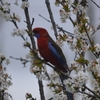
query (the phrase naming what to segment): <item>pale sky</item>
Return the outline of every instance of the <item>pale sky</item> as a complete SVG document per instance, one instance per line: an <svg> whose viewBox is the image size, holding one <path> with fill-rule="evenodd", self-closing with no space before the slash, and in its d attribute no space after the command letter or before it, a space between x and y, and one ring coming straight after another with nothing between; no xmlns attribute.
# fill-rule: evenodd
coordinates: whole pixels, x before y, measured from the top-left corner
<svg viewBox="0 0 100 100"><path fill-rule="evenodd" d="M15 61L17 60L10 59L10 63L11 62L7 68L8 73L12 76L12 80L13 84L9 89L9 92L12 96L14 100L25 100L25 94L28 92L32 94L33 96L37 98L37 100L40 100L39 90L38 89L38 85L36 77L32 74L30 72L30 64L25 68L23 68L23 66L20 61ZM24 58L29 51L29 49L27 49L23 48L23 42L24 42L21 37L13 37L12 38L11 33L15 27L11 22L7 22L2 19L1 18L0 32L3 35L0 35L2 40L2 51L0 51L4 54L9 58L9 56L18 57L22 57ZM30 18L35 18L35 21L33 25L33 29L35 27L42 27L46 28L51 36L55 39L53 30L51 28L52 25L40 17L39 18L39 13L48 19L49 19L49 15L45 4L45 0L29 0L30 4L29 12L30 14ZM73 32L73 28L71 23L69 22L71 21L67 21L67 23L61 24L60 20L59 11L60 8L59 7L55 7L54 2L56 0L50 0L51 4L51 6L53 13L55 21L59 26L64 27L64 29L70 32ZM22 9L19 7L13 6L12 4L11 8L12 12L14 12L18 13L21 17L21 21L18 25L20 29L26 28L26 24L23 22L25 19L24 13ZM63 47L64 54L67 55L66 58L68 57L68 59L69 65L73 58L72 55L75 53L70 53L69 46L68 46L64 48ZM45 90L46 100L50 98L48 92L47 88L43 89ZM14 0L10 0L8 1L14 2ZM46 83L45 81L44 83Z"/></svg>

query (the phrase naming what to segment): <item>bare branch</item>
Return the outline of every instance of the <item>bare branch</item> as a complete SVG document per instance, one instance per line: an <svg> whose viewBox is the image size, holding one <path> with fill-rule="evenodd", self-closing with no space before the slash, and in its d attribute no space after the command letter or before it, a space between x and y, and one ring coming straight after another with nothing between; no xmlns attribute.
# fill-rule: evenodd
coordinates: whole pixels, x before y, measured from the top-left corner
<svg viewBox="0 0 100 100"><path fill-rule="evenodd" d="M47 99L49 100L53 100L53 97L49 98L51 99Z"/></svg>
<svg viewBox="0 0 100 100"><path fill-rule="evenodd" d="M51 21L47 19L43 16L40 14L38 15L47 21L51 23Z"/></svg>
<svg viewBox="0 0 100 100"><path fill-rule="evenodd" d="M97 3L92 0L91 0L93 4L94 3L99 9L100 7Z"/></svg>
<svg viewBox="0 0 100 100"><path fill-rule="evenodd" d="M18 26L16 22L17 21L12 20L11 21L15 26L18 30Z"/></svg>
<svg viewBox="0 0 100 100"><path fill-rule="evenodd" d="M27 27L30 33L31 34L28 34L31 40L33 50L34 49L35 51L36 47L33 35L32 30L32 26L33 22L31 25L29 14L28 8L26 6L24 10L24 11L26 19Z"/></svg>
<svg viewBox="0 0 100 100"><path fill-rule="evenodd" d="M74 37L74 34L65 30L61 27L56 24L56 26L58 30L64 32L62 33L66 33L70 36ZM47 21L51 23L52 22L43 16L39 14L39 16L46 20Z"/></svg>
<svg viewBox="0 0 100 100"><path fill-rule="evenodd" d="M14 57L10 56L10 58L17 60L24 61L27 63L28 62L32 62L28 60L21 57L19 58Z"/></svg>
<svg viewBox="0 0 100 100"><path fill-rule="evenodd" d="M72 23L74 27L75 26L74 22L70 16L69 18Z"/></svg>
<svg viewBox="0 0 100 100"><path fill-rule="evenodd" d="M100 95L98 95L93 91L85 85L84 84L84 88L85 88L97 97L100 98Z"/></svg>
<svg viewBox="0 0 100 100"><path fill-rule="evenodd" d="M84 28L87 36L92 47L94 47L94 46L89 36L86 28L84 24ZM98 53L94 53L93 51L93 53L97 59L99 57Z"/></svg>
<svg viewBox="0 0 100 100"><path fill-rule="evenodd" d="M2 0L1 0L0 1L3 6L4 4Z"/></svg>
<svg viewBox="0 0 100 100"><path fill-rule="evenodd" d="M53 14L51 9L49 0L45 0L46 5L50 16L51 21L54 31L56 39L57 39L58 33L57 32L56 25L54 19Z"/></svg>
<svg viewBox="0 0 100 100"><path fill-rule="evenodd" d="M93 95L86 92L83 92L79 90L77 92L88 95L90 97L95 97L95 98L97 97Z"/></svg>
<svg viewBox="0 0 100 100"><path fill-rule="evenodd" d="M31 28L34 22L34 18L32 18L32 19Z"/></svg>
<svg viewBox="0 0 100 100"><path fill-rule="evenodd" d="M62 33L67 33L69 36L74 37L74 34L65 30L61 27L60 28L57 24L57 28L60 29L58 30L64 32Z"/></svg>
<svg viewBox="0 0 100 100"><path fill-rule="evenodd" d="M43 88L43 84L42 80L40 80L38 79L39 88L40 92L41 100L45 100L44 94L43 90L44 92Z"/></svg>

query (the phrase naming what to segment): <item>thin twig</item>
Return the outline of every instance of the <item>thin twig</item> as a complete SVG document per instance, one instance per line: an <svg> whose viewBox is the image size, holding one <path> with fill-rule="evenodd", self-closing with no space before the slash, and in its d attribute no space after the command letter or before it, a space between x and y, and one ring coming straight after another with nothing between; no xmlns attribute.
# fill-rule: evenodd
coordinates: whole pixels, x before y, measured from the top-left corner
<svg viewBox="0 0 100 100"><path fill-rule="evenodd" d="M3 6L4 4L2 0L1 0L0 1Z"/></svg>
<svg viewBox="0 0 100 100"><path fill-rule="evenodd" d="M61 27L56 24L57 29L60 29L58 30L68 34L70 36L74 37L74 34L65 30ZM40 17L44 19L50 23L52 22L40 14L39 15Z"/></svg>
<svg viewBox="0 0 100 100"><path fill-rule="evenodd" d="M16 22L17 21L12 20L11 21L15 26L18 30L18 26Z"/></svg>
<svg viewBox="0 0 100 100"><path fill-rule="evenodd" d="M47 99L49 100L53 100L53 97L49 98L51 99Z"/></svg>
<svg viewBox="0 0 100 100"><path fill-rule="evenodd" d="M44 17L40 14L38 15L47 21L51 23L51 21Z"/></svg>
<svg viewBox="0 0 100 100"><path fill-rule="evenodd" d="M18 58L10 56L10 58L17 60L23 61L27 63L27 62L31 62L32 61L22 58L23 57Z"/></svg>
<svg viewBox="0 0 100 100"><path fill-rule="evenodd" d="M72 23L74 27L75 25L75 24L71 17L69 17L69 18Z"/></svg>
<svg viewBox="0 0 100 100"><path fill-rule="evenodd" d="M88 95L90 97L95 97L95 98L97 97L93 95L85 92L83 92L79 90L77 92Z"/></svg>
<svg viewBox="0 0 100 100"><path fill-rule="evenodd" d="M54 31L56 39L57 39L58 33L57 32L56 25L54 19L53 14L51 9L49 0L45 0L46 5L48 10L51 21Z"/></svg>
<svg viewBox="0 0 100 100"><path fill-rule="evenodd" d="M97 3L92 0L91 0L93 4L94 3L99 9L100 7Z"/></svg>
<svg viewBox="0 0 100 100"><path fill-rule="evenodd" d="M87 36L92 47L94 46L89 36L86 28L84 24L84 28Z"/></svg>
<svg viewBox="0 0 100 100"><path fill-rule="evenodd" d="M32 19L31 28L34 22L34 18L32 18Z"/></svg>
<svg viewBox="0 0 100 100"><path fill-rule="evenodd" d="M94 46L89 36L86 28L84 24L84 28L87 36L92 47L94 47ZM97 59L99 56L98 57L97 53L92 52Z"/></svg>
<svg viewBox="0 0 100 100"><path fill-rule="evenodd" d="M84 84L84 88L85 88L97 97L100 98L100 96L95 93L95 92L90 89L85 85Z"/></svg>
<svg viewBox="0 0 100 100"><path fill-rule="evenodd" d="M57 24L57 28L60 29L58 30L68 34L69 36L74 37L74 34L65 30L61 27L60 28Z"/></svg>

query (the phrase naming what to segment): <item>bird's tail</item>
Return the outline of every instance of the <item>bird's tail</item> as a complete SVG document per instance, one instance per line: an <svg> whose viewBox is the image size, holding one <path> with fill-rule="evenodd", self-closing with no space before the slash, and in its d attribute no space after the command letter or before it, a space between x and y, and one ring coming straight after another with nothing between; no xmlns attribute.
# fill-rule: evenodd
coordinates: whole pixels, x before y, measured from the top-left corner
<svg viewBox="0 0 100 100"><path fill-rule="evenodd" d="M66 93L68 100L74 100L73 94L71 92L67 91L64 84L63 83L63 82L66 78L66 76L65 76L61 74L60 73L60 77L63 87L63 89Z"/></svg>

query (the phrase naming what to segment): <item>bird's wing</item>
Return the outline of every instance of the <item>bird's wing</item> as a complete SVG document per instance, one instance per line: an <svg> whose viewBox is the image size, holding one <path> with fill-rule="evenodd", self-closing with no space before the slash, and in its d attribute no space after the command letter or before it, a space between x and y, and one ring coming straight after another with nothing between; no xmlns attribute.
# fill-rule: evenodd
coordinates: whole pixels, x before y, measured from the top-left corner
<svg viewBox="0 0 100 100"><path fill-rule="evenodd" d="M61 65L65 65L66 64L66 60L64 55L60 47L55 43L51 37L50 36L48 43L48 47L51 52L54 56L61 64Z"/></svg>

